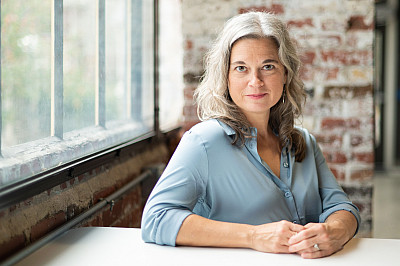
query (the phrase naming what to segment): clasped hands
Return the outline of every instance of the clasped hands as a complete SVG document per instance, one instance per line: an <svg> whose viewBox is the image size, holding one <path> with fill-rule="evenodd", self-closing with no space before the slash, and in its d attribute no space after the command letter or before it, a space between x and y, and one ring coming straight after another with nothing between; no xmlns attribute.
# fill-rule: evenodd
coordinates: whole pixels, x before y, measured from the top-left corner
<svg viewBox="0 0 400 266"><path fill-rule="evenodd" d="M287 221L282 221L255 226L251 236L251 248L262 252L281 253L295 253L299 254L304 258L318 258L328 256L340 250L348 240L345 232L345 228L341 228L339 224L319 223L311 223L304 225L295 224Z"/></svg>

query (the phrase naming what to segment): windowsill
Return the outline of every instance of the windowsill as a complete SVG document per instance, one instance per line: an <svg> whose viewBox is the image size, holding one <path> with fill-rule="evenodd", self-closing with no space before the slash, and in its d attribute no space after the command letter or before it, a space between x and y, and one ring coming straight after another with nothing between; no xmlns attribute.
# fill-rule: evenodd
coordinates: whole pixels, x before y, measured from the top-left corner
<svg viewBox="0 0 400 266"><path fill-rule="evenodd" d="M0 158L0 187L8 186L61 165L109 148L152 132L152 126L137 122L129 121L120 121L116 122L107 123L107 129L96 126L69 132L65 134L63 140L56 137L51 137L3 149L3 158Z"/></svg>

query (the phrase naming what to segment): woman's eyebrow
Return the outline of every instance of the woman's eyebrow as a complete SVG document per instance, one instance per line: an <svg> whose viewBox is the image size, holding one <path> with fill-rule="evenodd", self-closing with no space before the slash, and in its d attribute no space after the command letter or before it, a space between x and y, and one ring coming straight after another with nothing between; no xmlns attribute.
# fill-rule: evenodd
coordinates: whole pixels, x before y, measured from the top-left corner
<svg viewBox="0 0 400 266"><path fill-rule="evenodd" d="M239 64L240 65L247 64L243 61L236 61L231 63L233 66L233 64L238 65Z"/></svg>
<svg viewBox="0 0 400 266"><path fill-rule="evenodd" d="M263 64L266 63L279 63L277 60L273 59L267 59L262 62Z"/></svg>
<svg viewBox="0 0 400 266"><path fill-rule="evenodd" d="M262 64L269 63L280 63L276 60L274 59L265 59L266 60L262 61ZM239 61L232 62L231 65L240 65L247 64L243 61L239 60Z"/></svg>

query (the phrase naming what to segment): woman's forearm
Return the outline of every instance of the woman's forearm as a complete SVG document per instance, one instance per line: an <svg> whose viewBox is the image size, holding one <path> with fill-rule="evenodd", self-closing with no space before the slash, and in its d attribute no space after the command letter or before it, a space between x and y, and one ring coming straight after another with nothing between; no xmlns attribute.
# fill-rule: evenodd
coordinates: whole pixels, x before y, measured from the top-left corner
<svg viewBox="0 0 400 266"><path fill-rule="evenodd" d="M353 214L351 212L343 210L341 210L331 214L326 220L325 223L327 223L332 229L332 233L335 234L343 234L342 238L344 242L343 244L347 243L354 235L357 229L357 221Z"/></svg>
<svg viewBox="0 0 400 266"><path fill-rule="evenodd" d="M194 214L188 216L184 221L177 236L176 241L176 245L202 246L225 247L234 247L251 248L262 252L283 253L289 253L289 248L288 239L305 228L301 225L295 224L282 220L282 221L259 225L253 225L232 223L216 221L204 218Z"/></svg>
<svg viewBox="0 0 400 266"><path fill-rule="evenodd" d="M194 214L192 214L185 219L178 233L176 240L176 245L199 246L228 247L242 247L246 248L251 246L251 232L253 226L244 224L229 223L211 220Z"/></svg>

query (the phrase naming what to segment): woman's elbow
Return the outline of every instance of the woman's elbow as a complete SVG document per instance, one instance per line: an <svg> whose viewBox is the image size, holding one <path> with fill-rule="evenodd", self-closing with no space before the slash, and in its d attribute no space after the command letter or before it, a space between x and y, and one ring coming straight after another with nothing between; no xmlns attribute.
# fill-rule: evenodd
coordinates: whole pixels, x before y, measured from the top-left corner
<svg viewBox="0 0 400 266"><path fill-rule="evenodd" d="M153 232L154 230L154 220L149 213L145 210L143 213L141 221L141 231L142 239L144 242L151 243L155 243L155 233Z"/></svg>

